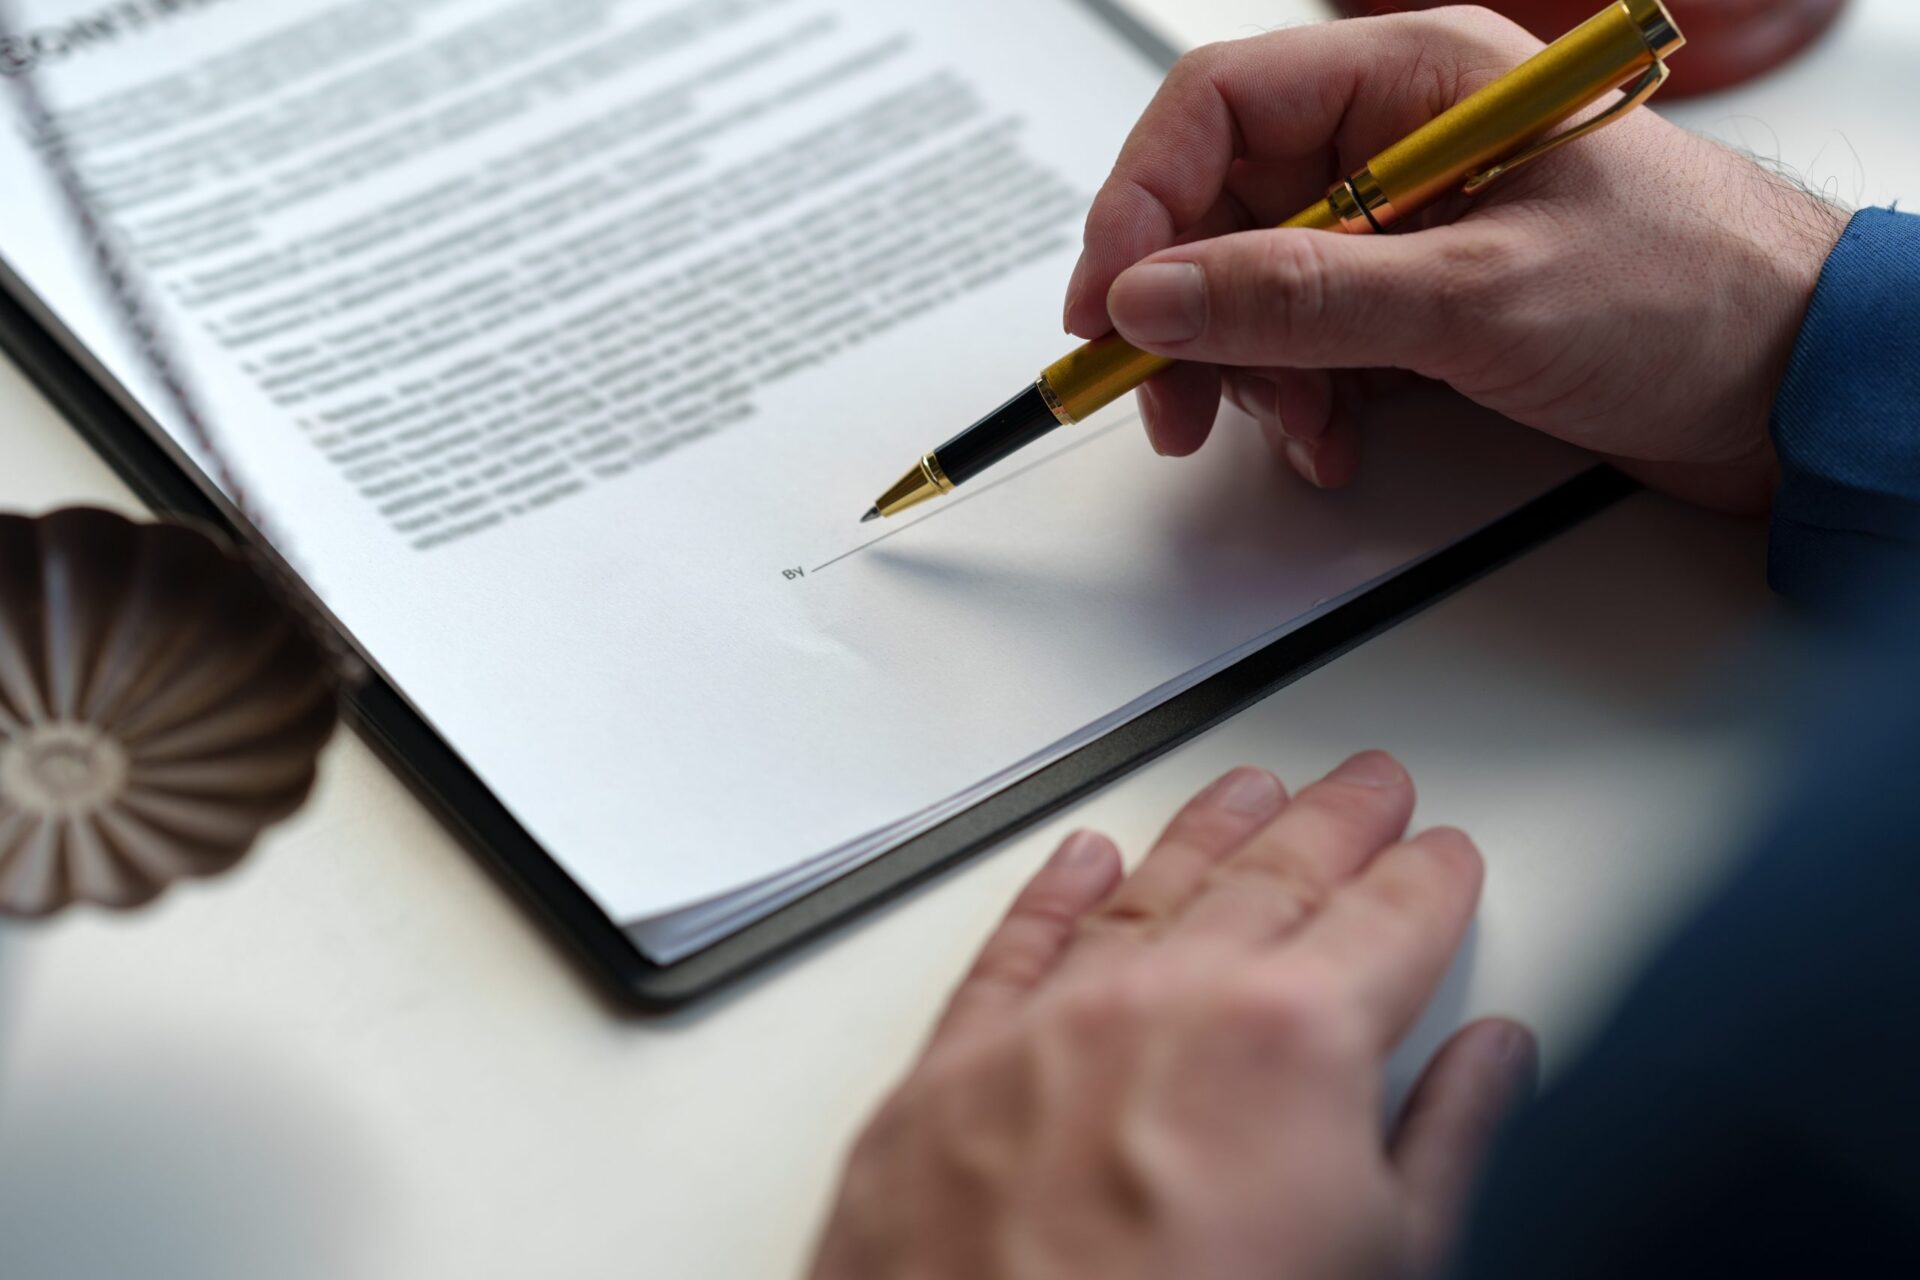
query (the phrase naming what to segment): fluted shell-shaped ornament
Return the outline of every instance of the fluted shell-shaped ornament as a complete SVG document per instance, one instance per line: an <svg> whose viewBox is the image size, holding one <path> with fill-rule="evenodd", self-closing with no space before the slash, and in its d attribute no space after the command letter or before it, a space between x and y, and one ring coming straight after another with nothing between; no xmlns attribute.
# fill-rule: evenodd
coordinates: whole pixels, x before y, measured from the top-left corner
<svg viewBox="0 0 1920 1280"><path fill-rule="evenodd" d="M254 570L207 534L180 524L133 522L111 512L74 507L34 518L0 514L0 914L44 916L78 900L122 909L146 902L176 879L214 874L236 864L264 828L300 807L313 784L318 754L337 722L332 672L310 632Z"/></svg>

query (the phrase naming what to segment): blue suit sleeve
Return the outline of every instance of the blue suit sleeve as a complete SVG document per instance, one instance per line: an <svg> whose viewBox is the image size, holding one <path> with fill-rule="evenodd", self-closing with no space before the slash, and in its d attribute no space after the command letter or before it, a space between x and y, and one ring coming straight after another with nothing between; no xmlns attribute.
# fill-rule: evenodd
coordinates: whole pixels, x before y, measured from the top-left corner
<svg viewBox="0 0 1920 1280"><path fill-rule="evenodd" d="M1771 428L1783 475L1773 509L1769 573L1774 589L1802 603L1825 607L1850 595L1856 582L1882 579L1920 551L1920 217L1870 208L1854 216L1824 269L1776 400Z"/></svg>
<svg viewBox="0 0 1920 1280"><path fill-rule="evenodd" d="M1920 1104L1920 1017L1914 1009L1920 986L1920 804L1912 782L1920 767L1920 607L1911 580L1878 586L1886 632L1830 652L1808 700L1814 716L1795 736L1807 753L1782 788L1772 828L1731 884L1657 957L1588 1051L1512 1126L1496 1150L1453 1280L1759 1280L1920 1275Z"/></svg>

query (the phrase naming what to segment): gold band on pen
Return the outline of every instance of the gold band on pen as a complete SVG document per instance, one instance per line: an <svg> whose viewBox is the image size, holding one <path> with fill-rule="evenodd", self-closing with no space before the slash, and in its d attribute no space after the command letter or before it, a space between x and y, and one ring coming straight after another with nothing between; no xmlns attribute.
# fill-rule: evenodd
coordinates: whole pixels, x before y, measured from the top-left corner
<svg viewBox="0 0 1920 1280"><path fill-rule="evenodd" d="M1630 16L1638 28L1655 60L1663 60L1685 44L1685 39L1674 24L1670 15L1658 0L1623 0Z"/></svg>
<svg viewBox="0 0 1920 1280"><path fill-rule="evenodd" d="M930 452L923 455L919 465L925 480L941 493L951 492L954 487L942 468L936 453Z"/></svg>
<svg viewBox="0 0 1920 1280"><path fill-rule="evenodd" d="M1398 218L1398 214L1369 167L1363 167L1353 175L1330 188L1327 198L1339 220L1341 229L1350 234L1381 233Z"/></svg>
<svg viewBox="0 0 1920 1280"><path fill-rule="evenodd" d="M875 501L873 512L880 516L890 516L938 496L952 492L955 486L945 473L936 454L930 452L923 455L920 461Z"/></svg>
<svg viewBox="0 0 1920 1280"><path fill-rule="evenodd" d="M1036 378L1035 386L1050 412L1062 426L1073 426L1077 420L1064 405L1045 373Z"/></svg>

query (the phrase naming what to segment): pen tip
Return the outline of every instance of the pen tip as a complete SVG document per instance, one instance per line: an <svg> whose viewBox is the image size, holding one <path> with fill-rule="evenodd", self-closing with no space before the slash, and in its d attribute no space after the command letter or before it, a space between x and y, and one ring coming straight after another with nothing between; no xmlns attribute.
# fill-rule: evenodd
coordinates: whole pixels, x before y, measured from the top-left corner
<svg viewBox="0 0 1920 1280"><path fill-rule="evenodd" d="M873 507L860 517L860 523L866 523L879 518L880 514L877 507Z"/></svg>

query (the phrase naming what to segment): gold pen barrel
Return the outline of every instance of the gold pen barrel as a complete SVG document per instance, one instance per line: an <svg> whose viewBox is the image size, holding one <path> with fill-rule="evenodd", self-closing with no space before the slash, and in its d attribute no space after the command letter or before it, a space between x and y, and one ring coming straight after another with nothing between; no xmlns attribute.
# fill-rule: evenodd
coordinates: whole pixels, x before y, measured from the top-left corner
<svg viewBox="0 0 1920 1280"><path fill-rule="evenodd" d="M1143 382L1173 363L1171 359L1139 350L1115 334L1088 342L1045 368L1038 382L1041 393L1064 426L1078 422L1139 386ZM1330 200L1324 200L1289 219L1281 226L1338 231L1343 228Z"/></svg>
<svg viewBox="0 0 1920 1280"><path fill-rule="evenodd" d="M1377 155L1352 180L1359 189L1370 179L1385 202L1370 209L1381 226L1459 187L1473 172L1512 156L1605 95L1648 71L1685 42L1659 0L1620 0L1523 63Z"/></svg>
<svg viewBox="0 0 1920 1280"><path fill-rule="evenodd" d="M1114 333L1082 345L1045 368L1037 383L1050 408L1063 425L1072 425L1116 400L1175 362L1170 359L1137 349Z"/></svg>

